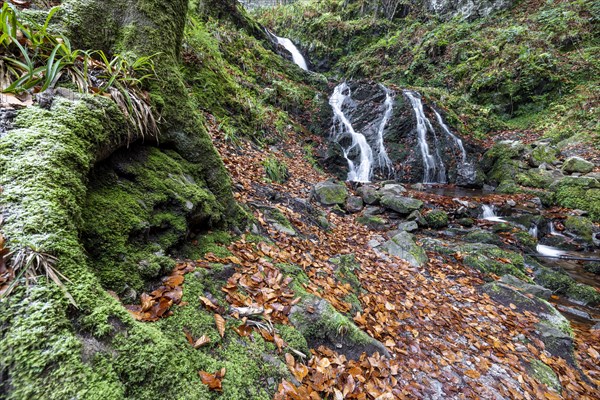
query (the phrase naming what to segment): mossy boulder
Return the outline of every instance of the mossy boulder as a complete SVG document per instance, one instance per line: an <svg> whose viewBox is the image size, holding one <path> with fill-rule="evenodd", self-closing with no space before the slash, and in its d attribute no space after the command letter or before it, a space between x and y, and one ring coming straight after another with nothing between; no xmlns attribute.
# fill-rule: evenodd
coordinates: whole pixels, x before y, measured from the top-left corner
<svg viewBox="0 0 600 400"><path fill-rule="evenodd" d="M379 248L391 255L399 257L405 260L413 266L420 266L429 261L424 249L415 243L413 235L404 231L397 234Z"/></svg>
<svg viewBox="0 0 600 400"><path fill-rule="evenodd" d="M343 354L350 359L358 359L362 353L372 354L376 352L389 358L390 354L385 346L361 330L349 319L335 310L332 305L323 299L308 294L303 300L292 308L289 317L291 323L304 337L311 348L316 348L324 346Z"/></svg>
<svg viewBox="0 0 600 400"><path fill-rule="evenodd" d="M549 188L555 192L554 196L557 204L564 207L588 211L592 220L596 221L600 221L600 182L594 178L588 177L566 177L555 183Z"/></svg>
<svg viewBox="0 0 600 400"><path fill-rule="evenodd" d="M494 244L498 245L503 243L502 242L499 236L495 234L482 229L477 229L470 232L464 236L464 240L468 242L475 243L481 243Z"/></svg>
<svg viewBox="0 0 600 400"><path fill-rule="evenodd" d="M592 243L592 236L595 230L595 226L593 222L589 219L585 217L579 216L568 216L564 222L564 225L567 230L568 231L580 237L584 240L588 242Z"/></svg>
<svg viewBox="0 0 600 400"><path fill-rule="evenodd" d="M361 224L366 225L369 229L378 230L382 231L386 229L387 225L387 221L383 218L379 216L364 215L359 217L358 217L356 221Z"/></svg>
<svg viewBox="0 0 600 400"><path fill-rule="evenodd" d="M515 178L516 181L519 185L542 189L550 186L556 179L553 173L544 169L534 168L518 174Z"/></svg>
<svg viewBox="0 0 600 400"><path fill-rule="evenodd" d="M423 206L423 202L419 200L408 197L393 195L389 194L382 196L380 201L381 205L400 214L404 215L409 214L414 211L419 210Z"/></svg>
<svg viewBox="0 0 600 400"><path fill-rule="evenodd" d="M578 173L585 174L591 172L594 168L594 163L588 161L580 157L575 156L567 158L561 168L563 172L568 174L573 173Z"/></svg>
<svg viewBox="0 0 600 400"><path fill-rule="evenodd" d="M554 164L557 160L557 149L549 144L538 144L532 151L529 156L528 160L530 165L534 167L538 167L544 163L550 165Z"/></svg>
<svg viewBox="0 0 600 400"><path fill-rule="evenodd" d="M464 264L487 274L493 274L501 276L509 274L527 282L531 282L530 278L528 278L525 272L525 262L523 256L515 252L510 251L491 244L477 243L459 246L454 250L462 255Z"/></svg>
<svg viewBox="0 0 600 400"><path fill-rule="evenodd" d="M338 183L334 181L325 181L316 184L313 189L313 195L316 200L320 203L324 205L344 205L348 196L348 191L346 187L343 183Z"/></svg>
<svg viewBox="0 0 600 400"><path fill-rule="evenodd" d="M425 219L429 227L435 229L439 229L448 226L449 220L448 214L442 210L433 210L425 215Z"/></svg>
<svg viewBox="0 0 600 400"><path fill-rule="evenodd" d="M372 205L378 203L380 196L376 188L370 185L363 185L357 189L357 194L361 197L365 204Z"/></svg>
<svg viewBox="0 0 600 400"><path fill-rule="evenodd" d="M363 208L364 204L362 198L358 196L348 196L345 206L345 210L350 213L356 213L360 212Z"/></svg>
<svg viewBox="0 0 600 400"><path fill-rule="evenodd" d="M566 273L561 271L557 271L541 266L536 269L534 276L534 281L540 285L551 290L556 293L586 304L592 305L600 304L600 293L596 291L593 287L579 283L572 278Z"/></svg>

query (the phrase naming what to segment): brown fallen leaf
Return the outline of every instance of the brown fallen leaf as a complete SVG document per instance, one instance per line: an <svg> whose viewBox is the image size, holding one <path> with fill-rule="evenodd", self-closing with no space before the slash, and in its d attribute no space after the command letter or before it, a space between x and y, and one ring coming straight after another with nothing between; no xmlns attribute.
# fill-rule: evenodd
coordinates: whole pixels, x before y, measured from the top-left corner
<svg viewBox="0 0 600 400"><path fill-rule="evenodd" d="M197 349L211 342L211 340L208 336L204 335L203 335L193 343L193 347L196 349Z"/></svg>
<svg viewBox="0 0 600 400"><path fill-rule="evenodd" d="M250 335L252 332L252 327L249 326L245 324L243 324L237 327L233 327L232 329L242 337L246 337Z"/></svg>
<svg viewBox="0 0 600 400"><path fill-rule="evenodd" d="M145 293L144 293L140 296L141 306L141 312L145 312L149 310L153 307L154 303L154 302L153 298L149 295Z"/></svg>
<svg viewBox="0 0 600 400"><path fill-rule="evenodd" d="M224 318L219 314L214 314L215 323L218 331L221 337L223 338L225 333L225 325L226 323Z"/></svg>
<svg viewBox="0 0 600 400"><path fill-rule="evenodd" d="M208 386L210 390L221 392L222 390L222 379L225 375L227 369L223 368L214 374L203 371L199 371L199 375L203 383Z"/></svg>
<svg viewBox="0 0 600 400"><path fill-rule="evenodd" d="M213 311L218 309L218 306L215 304L209 299L203 296L199 296L199 300L204 304L206 308L213 310Z"/></svg>

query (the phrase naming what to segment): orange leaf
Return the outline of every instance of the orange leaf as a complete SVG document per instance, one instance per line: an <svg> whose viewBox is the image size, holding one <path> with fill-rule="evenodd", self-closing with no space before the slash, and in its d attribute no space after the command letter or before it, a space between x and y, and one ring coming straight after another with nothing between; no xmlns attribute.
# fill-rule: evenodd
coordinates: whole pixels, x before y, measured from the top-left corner
<svg viewBox="0 0 600 400"><path fill-rule="evenodd" d="M184 331L186 338L190 345L193 345L194 341L192 336L190 332L185 329L184 330Z"/></svg>
<svg viewBox="0 0 600 400"><path fill-rule="evenodd" d="M249 336L252 332L252 327L244 324L237 327L233 327L232 329L242 337L244 337Z"/></svg>
<svg viewBox="0 0 600 400"><path fill-rule="evenodd" d="M209 389L221 392L222 390L222 379L225 374L225 368L224 368L214 374L211 374L204 371L199 371L199 375L203 383L207 385Z"/></svg>
<svg viewBox="0 0 600 400"><path fill-rule="evenodd" d="M477 379L480 377L480 373L478 371L474 370L467 370L464 374L473 379Z"/></svg>
<svg viewBox="0 0 600 400"><path fill-rule="evenodd" d="M142 307L140 311L145 312L152 308L152 307L154 303L153 298L149 295L145 293L143 293L140 297Z"/></svg>
<svg viewBox="0 0 600 400"><path fill-rule="evenodd" d="M211 300L205 297L201 296L199 296L199 300L204 304L206 308L213 310L215 310L219 307L218 306L214 304Z"/></svg>
<svg viewBox="0 0 600 400"><path fill-rule="evenodd" d="M225 329L225 322L224 318L220 315L218 314L214 314L215 323L218 331L221 337L224 337Z"/></svg>
<svg viewBox="0 0 600 400"><path fill-rule="evenodd" d="M184 277L181 275L173 275L164 280L164 285L169 287L172 288L182 285L184 281Z"/></svg>
<svg viewBox="0 0 600 400"><path fill-rule="evenodd" d="M590 356L595 359L599 359L600 357L600 353L593 348L591 346L587 351Z"/></svg>

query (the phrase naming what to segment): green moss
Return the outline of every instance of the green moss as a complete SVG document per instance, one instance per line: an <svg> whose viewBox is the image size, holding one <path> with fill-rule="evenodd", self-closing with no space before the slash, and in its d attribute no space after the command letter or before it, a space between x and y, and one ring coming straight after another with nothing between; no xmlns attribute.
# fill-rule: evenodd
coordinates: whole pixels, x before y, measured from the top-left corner
<svg viewBox="0 0 600 400"><path fill-rule="evenodd" d="M487 244L479 244L479 242L474 244L461 246L458 250L462 253L466 254L463 260L464 264L468 266L479 270L485 273L492 273L500 276L508 274L512 275L526 282L532 282L525 272L525 260L521 254L500 248L498 246Z"/></svg>
<svg viewBox="0 0 600 400"><path fill-rule="evenodd" d="M370 229L381 230L385 229L386 224L386 220L381 217L375 216L360 216L355 220L359 223L368 226Z"/></svg>
<svg viewBox="0 0 600 400"><path fill-rule="evenodd" d="M558 294L564 295L573 299L592 305L600 303L600 294L592 287L587 285L579 284L567 274L561 271L556 271L543 267L536 270L535 282L553 291Z"/></svg>
<svg viewBox="0 0 600 400"><path fill-rule="evenodd" d="M592 236L594 228L593 222L587 218L583 217L575 216L569 216L564 222L565 227L571 232L579 236L588 242L592 242Z"/></svg>
<svg viewBox="0 0 600 400"><path fill-rule="evenodd" d="M535 249L536 246L538 242L536 238L528 233L520 230L514 234L514 238L515 237L521 246L531 249Z"/></svg>
<svg viewBox="0 0 600 400"><path fill-rule="evenodd" d="M530 375L536 380L560 393L562 392L562 387L557 375L548 365L539 360L531 360L527 365L527 369Z"/></svg>
<svg viewBox="0 0 600 400"><path fill-rule="evenodd" d="M296 329L289 325L276 325L276 329L277 329L282 339L291 347L299 351L308 356L310 352L307 342L304 336Z"/></svg>
<svg viewBox="0 0 600 400"><path fill-rule="evenodd" d="M448 219L449 221L448 215L445 211L441 210L433 210L426 214L425 219L427 222L429 227L436 229L444 228L444 227L448 226Z"/></svg>
<svg viewBox="0 0 600 400"><path fill-rule="evenodd" d="M564 207L586 210L590 213L590 217L595 221L600 221L600 184L596 179L581 177L577 178L573 177L566 177L552 185L551 189L555 190L555 195L556 203Z"/></svg>

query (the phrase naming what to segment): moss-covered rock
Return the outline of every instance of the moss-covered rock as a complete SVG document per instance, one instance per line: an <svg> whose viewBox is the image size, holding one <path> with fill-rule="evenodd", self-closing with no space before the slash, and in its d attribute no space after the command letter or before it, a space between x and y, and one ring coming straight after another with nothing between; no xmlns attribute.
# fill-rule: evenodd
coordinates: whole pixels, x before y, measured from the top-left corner
<svg viewBox="0 0 600 400"><path fill-rule="evenodd" d="M333 349L351 359L357 359L364 352L371 354L375 352L389 357L390 353L382 344L359 329L352 321L335 310L331 304L324 300L308 294L299 304L293 307L289 317L291 323L306 339L310 347L317 348L321 345Z"/></svg>
<svg viewBox="0 0 600 400"><path fill-rule="evenodd" d="M554 164L557 160L557 149L549 144L538 144L532 151L529 156L529 161L530 165L534 167L538 167L545 163L550 165Z"/></svg>
<svg viewBox="0 0 600 400"><path fill-rule="evenodd" d="M321 182L315 185L313 189L313 195L317 201L324 205L344 205L348 196L348 191L346 187L343 183L338 183L331 181L324 181L326 182Z"/></svg>
<svg viewBox="0 0 600 400"><path fill-rule="evenodd" d="M536 269L534 277L535 282L542 286L547 288L558 294L561 294L578 301L591 305L600 304L600 294L593 287L577 283L574 279L564 272L542 267Z"/></svg>
<svg viewBox="0 0 600 400"><path fill-rule="evenodd" d="M425 215L425 219L429 227L436 229L444 228L444 227L448 226L449 219L448 215L445 211L441 210L433 210Z"/></svg>
<svg viewBox="0 0 600 400"><path fill-rule="evenodd" d="M575 156L573 157L569 157L563 164L561 168L563 172L568 173L578 173L585 174L591 172L594 168L594 164L580 157Z"/></svg>
<svg viewBox="0 0 600 400"><path fill-rule="evenodd" d="M564 222L566 229L570 232L580 237L584 240L591 243L592 241L592 235L594 231L595 227L593 222L587 218L579 216L568 216Z"/></svg>
<svg viewBox="0 0 600 400"><path fill-rule="evenodd" d="M489 273L502 276L509 274L514 276L526 282L531 282L531 279L526 276L525 269L525 263L523 257L519 254L508 250L502 249L495 245L475 243L460 246L456 249L463 257L464 264L487 274Z"/></svg>
<svg viewBox="0 0 600 400"><path fill-rule="evenodd" d="M543 189L549 187L556 179L554 175L549 171L543 169L535 168L534 169L530 169L522 173L520 173L515 177L516 181L519 185Z"/></svg>
<svg viewBox="0 0 600 400"><path fill-rule="evenodd" d="M600 221L600 182L595 179L587 177L566 177L555 183L549 188L555 192L556 203L564 207L585 210L589 212L591 218L595 221Z"/></svg>
<svg viewBox="0 0 600 400"><path fill-rule="evenodd" d="M385 230L387 226L387 222L383 217L377 216L365 215L358 217L356 221L361 224L366 225L369 229L378 230Z"/></svg>
<svg viewBox="0 0 600 400"><path fill-rule="evenodd" d="M408 197L399 196L395 195L385 195L380 200L381 204L385 207L401 214L409 214L414 211L419 210L423 206L423 202L419 200Z"/></svg>

